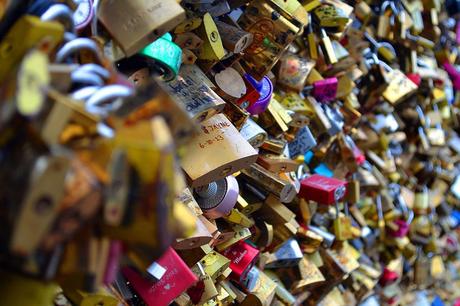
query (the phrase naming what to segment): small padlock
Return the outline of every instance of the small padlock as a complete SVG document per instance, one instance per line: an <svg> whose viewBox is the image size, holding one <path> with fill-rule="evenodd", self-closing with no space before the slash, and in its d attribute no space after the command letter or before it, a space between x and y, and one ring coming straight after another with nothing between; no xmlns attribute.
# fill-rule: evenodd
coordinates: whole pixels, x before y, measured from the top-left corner
<svg viewBox="0 0 460 306"><path fill-rule="evenodd" d="M333 222L333 227L335 236L338 241L344 241L352 238L353 237L351 220L348 214L348 203L346 202L344 203L345 207L345 215L343 216L340 215L340 211L338 206L338 202L336 202L335 206L336 216Z"/></svg>
<svg viewBox="0 0 460 306"><path fill-rule="evenodd" d="M230 267L232 271L231 277L239 282L247 277L249 270L254 266L259 254L259 250L244 241L241 241L222 251L222 255L226 257L231 260Z"/></svg>
<svg viewBox="0 0 460 306"><path fill-rule="evenodd" d="M214 85L212 83L201 70L197 65L183 65L176 80L169 82L165 85L166 90L175 98L184 105L185 109L190 115L194 119L200 122L212 117L214 114L219 113L224 109L225 103L213 90Z"/></svg>
<svg viewBox="0 0 460 306"><path fill-rule="evenodd" d="M166 306L179 295L198 281L196 276L173 249L169 248L157 262L160 265L166 269L166 274L157 282L152 282L144 278L133 269L128 267L122 269L122 273L145 302L149 304L162 305Z"/></svg>
<svg viewBox="0 0 460 306"><path fill-rule="evenodd" d="M212 17L208 12L203 17L203 21L201 26L197 30L197 32L203 40L204 42L200 48L197 53L198 58L203 60L212 61L220 60L224 57L225 53L220 34L218 29Z"/></svg>
<svg viewBox="0 0 460 306"><path fill-rule="evenodd" d="M346 190L347 182L332 178L325 177L320 175L315 174L301 181L301 188L299 194L300 197L306 200L316 201L321 204L331 205L343 198L346 194Z"/></svg>

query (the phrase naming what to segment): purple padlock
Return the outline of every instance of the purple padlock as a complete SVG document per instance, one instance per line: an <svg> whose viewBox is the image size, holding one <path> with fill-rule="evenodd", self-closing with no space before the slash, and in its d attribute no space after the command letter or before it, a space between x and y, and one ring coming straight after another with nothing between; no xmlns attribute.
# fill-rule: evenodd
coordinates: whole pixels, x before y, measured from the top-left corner
<svg viewBox="0 0 460 306"><path fill-rule="evenodd" d="M335 77L331 77L333 78L328 78L314 82L313 85L313 89L312 93L315 98L320 102L325 103L335 100L336 98L338 87L338 79Z"/></svg>
<svg viewBox="0 0 460 306"><path fill-rule="evenodd" d="M270 79L266 76L259 82L250 75L246 73L244 76L256 89L260 93L260 97L258 101L253 104L246 109L251 115L257 115L263 113L267 109L272 97L273 91L273 85Z"/></svg>
<svg viewBox="0 0 460 306"><path fill-rule="evenodd" d="M405 221L401 219L396 219L398 220L393 221L396 225L399 228L395 231L392 231L391 234L392 236L397 238L401 238L407 235L409 231L409 224Z"/></svg>

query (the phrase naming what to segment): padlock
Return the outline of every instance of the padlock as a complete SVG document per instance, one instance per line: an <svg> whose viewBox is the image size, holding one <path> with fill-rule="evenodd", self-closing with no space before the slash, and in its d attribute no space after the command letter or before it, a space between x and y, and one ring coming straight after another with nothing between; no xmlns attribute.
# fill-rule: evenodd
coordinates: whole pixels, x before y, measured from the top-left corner
<svg viewBox="0 0 460 306"><path fill-rule="evenodd" d="M280 66L279 70L278 79L279 84L288 89L298 91L302 90L306 81L308 76L315 64L313 61L309 61L294 54L286 53L280 60Z"/></svg>
<svg viewBox="0 0 460 306"><path fill-rule="evenodd" d="M226 178L213 182L207 185L201 186L194 189L194 195L196 200L203 212L205 216L212 219L216 219L228 215L235 205L237 200L239 189L236 179L232 176L227 176ZM220 200L216 203L214 200Z"/></svg>
<svg viewBox="0 0 460 306"><path fill-rule="evenodd" d="M224 115L218 114L211 118L201 124L201 132L197 138L191 143L187 153L183 158L181 162L182 167L190 179L192 187L202 186L230 175L250 165L256 161L257 157L257 153L254 149L240 134ZM225 148L226 156L221 155L223 147ZM200 159L207 162L200 163ZM206 164L206 168L201 167ZM206 150L206 154L202 153Z"/></svg>
<svg viewBox="0 0 460 306"><path fill-rule="evenodd" d="M223 113L227 116L234 126L241 132L243 128L246 124L249 119L250 121L250 115L246 110L231 102L227 102L225 106ZM253 131L256 132L257 134L257 131Z"/></svg>
<svg viewBox="0 0 460 306"><path fill-rule="evenodd" d="M154 283L144 278L133 269L128 267L122 269L123 274L137 292L147 304L154 305L167 305L184 291L199 280L196 276L187 266L172 248L169 248L157 262L160 265L166 269L166 273L159 281Z"/></svg>
<svg viewBox="0 0 460 306"><path fill-rule="evenodd" d="M195 304L204 303L216 297L219 293L214 283L208 274L204 270L202 265L199 261L195 266L192 267L192 271L199 276L199 280L196 285L188 289L187 288L187 293L190 297L190 300Z"/></svg>
<svg viewBox="0 0 460 306"><path fill-rule="evenodd" d="M283 153L287 144L285 141L273 138L267 138L262 145L261 148L266 151L274 153L279 155Z"/></svg>
<svg viewBox="0 0 460 306"><path fill-rule="evenodd" d="M222 273L229 268L231 261L224 256L218 253L213 251L203 257L200 261L206 273L215 281Z"/></svg>
<svg viewBox="0 0 460 306"><path fill-rule="evenodd" d="M393 18L393 23L394 21L394 14L396 14L396 8L393 2L389 1L384 1L381 6L380 9L378 20L378 25L376 35L381 38L389 38L389 33L391 30L391 18Z"/></svg>
<svg viewBox="0 0 460 306"><path fill-rule="evenodd" d="M28 256L37 249L44 235L48 232L56 218L65 190L64 179L70 167L70 160L62 156L57 156L49 157L43 156L36 161L29 184L29 189L23 202L17 222L14 227L12 237L9 248L11 252L21 256ZM47 184L53 184L52 188ZM31 231L35 232L32 236ZM37 223L38 219L42 221Z"/></svg>
<svg viewBox="0 0 460 306"><path fill-rule="evenodd" d="M344 241L352 238L352 227L351 220L348 214L348 206L347 202L344 203L345 207L345 216L340 216L340 211L338 206L338 202L336 202L335 207L336 214L335 218L333 222L334 233L338 241Z"/></svg>
<svg viewBox="0 0 460 306"><path fill-rule="evenodd" d="M0 47L4 50L2 57L5 63L0 71L0 80L3 82L22 59L28 50L34 47L47 54L51 52L63 39L64 29L62 25L53 21L41 21L38 17L32 16L24 16L20 18L3 38L0 43Z"/></svg>
<svg viewBox="0 0 460 306"><path fill-rule="evenodd" d="M160 115L165 119L177 144L181 145L191 137L197 133L197 128L184 108L173 98L168 93L167 85L155 80L149 79L146 85L137 89L137 93L134 97L125 98L122 106L113 114L117 118L123 118L122 123L129 126L143 120L147 120L153 117Z"/></svg>
<svg viewBox="0 0 460 306"><path fill-rule="evenodd" d="M256 102L250 103L246 110L253 115L256 115L262 113L267 109L272 97L273 91L273 85L271 80L265 75L262 80L258 82L251 75L247 74L245 76L245 80L251 84L257 90L260 96Z"/></svg>
<svg viewBox="0 0 460 306"><path fill-rule="evenodd" d="M197 30L197 32L203 40L204 42L200 48L197 52L198 58L203 60L214 61L219 60L223 58L225 54L225 50L224 49L219 31L212 17L208 12L203 17L203 21L201 25Z"/></svg>
<svg viewBox="0 0 460 306"><path fill-rule="evenodd" d="M279 246L277 250L270 254L269 258L265 264L265 267L270 268L276 268L289 267L296 266L303 257L300 247L298 243L295 239L289 239Z"/></svg>
<svg viewBox="0 0 460 306"><path fill-rule="evenodd" d="M266 154L262 155L259 155L257 162L260 165L266 169L272 172L276 173L287 172L291 172L297 170L298 166L298 164L292 160L281 156L277 156L272 154Z"/></svg>
<svg viewBox="0 0 460 306"><path fill-rule="evenodd" d="M232 271L231 277L239 282L247 277L247 274L252 267L254 266L259 254L259 250L258 250L249 244L243 241L241 241L222 251L222 254L231 260L230 267Z"/></svg>
<svg viewBox="0 0 460 306"><path fill-rule="evenodd" d="M305 155L306 153L317 145L316 139L315 139L310 130L307 126L304 126L298 131L294 140L288 144L290 158L294 158L300 155Z"/></svg>
<svg viewBox="0 0 460 306"><path fill-rule="evenodd" d="M212 83L200 69L197 65L184 65L180 71L177 79L166 84L165 88L171 95L184 105L186 111L190 114L192 118L200 122L210 118L215 114L220 112L224 109L225 103L213 90L214 85Z"/></svg>
<svg viewBox="0 0 460 306"><path fill-rule="evenodd" d="M268 136L265 130L264 130L255 122L251 119L249 118L243 126L240 131L241 134L248 142L250 144L255 148L258 148L262 146L266 140Z"/></svg>
<svg viewBox="0 0 460 306"><path fill-rule="evenodd" d="M320 44L323 54L325 60L327 64L332 65L338 62L337 58L334 51L333 46L329 37L324 29L321 29Z"/></svg>
<svg viewBox="0 0 460 306"><path fill-rule="evenodd" d="M307 39L308 43L309 55L312 60L317 60L318 58L318 50L316 40L316 36L313 30L312 20L311 19L311 15L309 15L309 23L307 29Z"/></svg>
<svg viewBox="0 0 460 306"><path fill-rule="evenodd" d="M282 202L286 203L290 203L294 198L296 194L296 190L294 184L282 178L278 175L267 170L258 164L254 164L247 168L242 170L242 172L248 180L253 183L259 185L266 190L274 194L279 197Z"/></svg>
<svg viewBox="0 0 460 306"><path fill-rule="evenodd" d="M216 24L220 34L222 38L222 42L225 48L229 51L235 53L241 53L245 51L252 43L253 39L253 34L249 33L238 28L230 25L223 22L218 21Z"/></svg>
<svg viewBox="0 0 460 306"><path fill-rule="evenodd" d="M229 67L219 72L214 75L214 79L216 83L220 90L220 95L225 97L227 101L231 102L233 101L240 105L243 109L247 108L247 105L238 103L241 98L246 94L247 90L244 78L233 68Z"/></svg>
<svg viewBox="0 0 460 306"><path fill-rule="evenodd" d="M131 198L133 207L131 213L122 227L106 226L105 231L109 236L136 244L150 246L150 250L154 253L160 252L166 248L172 241L171 232L167 233L160 233L155 225L145 226L153 220L160 220L165 227L172 228L172 217L170 208L173 204L175 191L174 188L174 161L171 154L172 147L168 141L168 132L166 124L162 118L157 117L150 122L139 123L133 126L119 130L117 136L114 141L115 145L122 147L126 152L127 159L134 169L131 172L131 186L140 192L144 188L161 188L158 186L169 186L163 188L163 194L157 194L158 197L162 197L162 201L157 201L153 198L139 196ZM147 215L143 214L143 207L146 205L151 205L154 200L155 213ZM148 232L152 235L157 235L158 239L154 242L149 239L149 235L138 234L141 227L143 228L142 232ZM149 168L142 164L144 154L150 155L150 163ZM162 133L163 143L159 144L154 141L156 133ZM139 149L139 144L147 145L149 149ZM129 238L135 236L135 239Z"/></svg>
<svg viewBox="0 0 460 306"><path fill-rule="evenodd" d="M330 102L336 99L337 92L338 88L338 79L335 77L329 78L321 80L315 81L312 86L308 86L303 89L304 95L307 95L310 91L317 101L321 102L326 103Z"/></svg>
<svg viewBox="0 0 460 306"><path fill-rule="evenodd" d="M272 280L264 273L255 267L253 267L250 271L247 281L247 285L245 286L249 293L245 300L242 303L242 305L258 305L263 306L270 305L275 295L276 287L277 287L276 283Z"/></svg>
<svg viewBox="0 0 460 306"><path fill-rule="evenodd" d="M301 181L301 188L299 194L300 197L306 200L310 200L315 201L321 204L331 205L343 198L345 196L347 187L347 182L343 181L333 178L329 178L319 175L315 174Z"/></svg>
<svg viewBox="0 0 460 306"><path fill-rule="evenodd" d="M417 90L417 86L413 82L408 79L406 75L399 70L388 68L390 66L384 65L389 71L389 79L391 80L389 85L381 95L389 102L393 104L397 104L412 94Z"/></svg>
<svg viewBox="0 0 460 306"><path fill-rule="evenodd" d="M139 51L139 55L143 57L146 61L148 65L152 65L152 69L156 71L165 81L171 81L178 75L181 64L182 56L182 51L179 46L172 42L172 38L171 34L167 33Z"/></svg>
<svg viewBox="0 0 460 306"><path fill-rule="evenodd" d="M127 4L123 3L101 2L96 13L100 21L122 48L127 56L132 56L150 43L175 27L185 19L185 10L177 3L171 0L167 3L155 2L147 4L141 1L138 1Z"/></svg>
<svg viewBox="0 0 460 306"><path fill-rule="evenodd" d="M343 28L347 24L349 20L347 14L340 8L336 6L328 4L324 4L317 8L313 11L313 15L318 22L320 27L339 28Z"/></svg>
<svg viewBox="0 0 460 306"><path fill-rule="evenodd" d="M272 68L281 55L283 50L292 42L300 30L301 24L295 19L277 11L276 6L272 6L270 1L263 1L261 2L252 2L238 21L242 29L252 34L254 38L252 44L247 48L243 57L244 61L242 63L250 74L258 81L262 79Z"/></svg>

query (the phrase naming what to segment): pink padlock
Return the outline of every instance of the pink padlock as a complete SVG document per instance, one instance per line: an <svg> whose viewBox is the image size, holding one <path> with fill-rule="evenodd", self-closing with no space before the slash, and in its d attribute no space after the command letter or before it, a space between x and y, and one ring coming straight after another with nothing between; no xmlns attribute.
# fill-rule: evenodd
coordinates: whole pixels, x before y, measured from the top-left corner
<svg viewBox="0 0 460 306"><path fill-rule="evenodd" d="M311 85L304 88L302 92L305 96L309 95L313 95L316 100L323 103L327 103L332 101L336 99L337 92L338 88L338 81L337 77L333 77L324 79L315 82Z"/></svg>
<svg viewBox="0 0 460 306"><path fill-rule="evenodd" d="M328 78L314 82L313 85L313 91L312 93L315 98L320 102L326 103L335 100L336 98L338 87L338 81L337 77L331 77L333 78Z"/></svg>
<svg viewBox="0 0 460 306"><path fill-rule="evenodd" d="M460 72L450 63L446 61L443 63L443 67L448 74L452 81L454 89L456 90L460 90Z"/></svg>
<svg viewBox="0 0 460 306"><path fill-rule="evenodd" d="M385 267L383 271L380 279L379 282L382 286L386 286L391 284L398 280L399 278L399 274L393 271L392 271Z"/></svg>
<svg viewBox="0 0 460 306"><path fill-rule="evenodd" d="M398 219L392 222L395 223L398 228L396 231L391 230L390 233L393 237L400 238L401 238L407 235L409 231L409 224L405 221L401 219Z"/></svg>

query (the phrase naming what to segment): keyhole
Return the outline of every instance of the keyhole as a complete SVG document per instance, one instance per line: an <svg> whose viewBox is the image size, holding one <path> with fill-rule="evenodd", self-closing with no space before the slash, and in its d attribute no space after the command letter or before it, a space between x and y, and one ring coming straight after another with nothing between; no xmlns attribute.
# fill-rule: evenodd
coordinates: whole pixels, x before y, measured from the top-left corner
<svg viewBox="0 0 460 306"><path fill-rule="evenodd" d="M210 38L211 42L216 42L218 39L218 33L215 31L214 31L210 34Z"/></svg>

